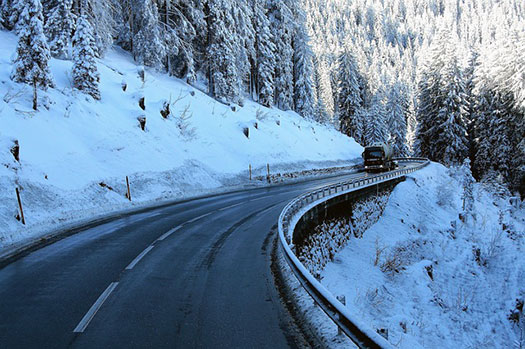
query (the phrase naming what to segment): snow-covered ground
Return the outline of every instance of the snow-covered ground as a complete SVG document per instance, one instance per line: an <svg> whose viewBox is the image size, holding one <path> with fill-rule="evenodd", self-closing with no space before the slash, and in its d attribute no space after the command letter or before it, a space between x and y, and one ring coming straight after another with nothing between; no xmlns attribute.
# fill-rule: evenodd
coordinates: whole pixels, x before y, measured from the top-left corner
<svg viewBox="0 0 525 349"><path fill-rule="evenodd" d="M411 175L395 188L379 221L367 230L361 238L352 238L348 244L321 273L322 282L333 294L346 296L347 306L375 329L387 328L390 342L399 348L523 348L525 339L525 320L521 312L521 327L508 319L512 309L516 310L516 298L525 298L525 208L511 209L508 202L494 198L475 184L474 217L462 223L457 215L462 209L462 188L455 176L440 164L431 165ZM374 265L378 252L380 256L377 265Z"/></svg>
<svg viewBox="0 0 525 349"><path fill-rule="evenodd" d="M360 155L362 148L351 139L328 127L306 120L294 113L265 108L251 101L233 111L231 107L218 103L203 93L179 80L147 69L144 83L139 76L139 69L127 53L117 48L112 49L99 62L101 101L97 101L71 88L71 62L53 59L50 64L56 87L45 92L39 91L39 112L32 112L32 91L29 86L12 82L9 78L17 40L14 34L0 30L0 223L0 247L44 234L62 224L138 205L151 204L160 200L176 199L248 184L248 167L253 166L254 176L265 174L267 162L272 173L352 164ZM15 187L20 187L27 227L15 220L18 210ZM129 203L125 197L125 176L130 178L133 202ZM10 151L16 139L20 146L20 163L16 162ZM160 112L166 103L170 103L170 116L163 118ZM142 132L137 117L146 116L146 129ZM139 107L140 97L145 97L145 111ZM242 131L249 128L249 139Z"/></svg>

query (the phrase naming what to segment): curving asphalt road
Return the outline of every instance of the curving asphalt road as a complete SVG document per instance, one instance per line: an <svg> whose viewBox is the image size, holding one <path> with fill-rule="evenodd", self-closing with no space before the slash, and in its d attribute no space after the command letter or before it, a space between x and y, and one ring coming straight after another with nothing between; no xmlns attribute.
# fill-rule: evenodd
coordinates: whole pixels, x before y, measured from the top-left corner
<svg viewBox="0 0 525 349"><path fill-rule="evenodd" d="M107 223L91 228L42 248L0 269L0 348L62 348L66 347L109 348L281 348L298 346L291 321L282 305L271 274L269 241L281 210L294 197L308 190L367 174L357 173L338 177L268 188L254 189L191 201L119 218Z"/></svg>

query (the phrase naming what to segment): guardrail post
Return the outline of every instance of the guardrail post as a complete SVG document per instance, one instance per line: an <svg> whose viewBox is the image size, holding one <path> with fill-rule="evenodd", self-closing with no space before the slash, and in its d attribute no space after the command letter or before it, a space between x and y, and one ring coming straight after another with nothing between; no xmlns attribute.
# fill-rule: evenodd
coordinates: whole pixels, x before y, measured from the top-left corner
<svg viewBox="0 0 525 349"><path fill-rule="evenodd" d="M344 295L339 295L341 296L336 296L336 298L339 302L345 306L346 306L346 299ZM341 328L341 327L338 326L338 335L342 335L344 333ZM338 314L338 319L341 320L340 314Z"/></svg>

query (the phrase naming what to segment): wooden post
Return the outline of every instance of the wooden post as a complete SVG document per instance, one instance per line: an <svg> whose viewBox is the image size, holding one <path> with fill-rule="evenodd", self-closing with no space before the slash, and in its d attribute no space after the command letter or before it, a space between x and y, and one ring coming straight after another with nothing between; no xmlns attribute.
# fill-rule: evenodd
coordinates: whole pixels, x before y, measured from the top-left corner
<svg viewBox="0 0 525 349"><path fill-rule="evenodd" d="M126 197L130 200L128 201L131 201L131 197L130 190L129 179L127 175L126 178L127 189L127 193Z"/></svg>
<svg viewBox="0 0 525 349"><path fill-rule="evenodd" d="M22 204L18 187L16 189L15 187L18 202L20 213L20 215L22 223L23 224L25 225L25 218L24 216Z"/></svg>
<svg viewBox="0 0 525 349"><path fill-rule="evenodd" d="M252 178L252 168L250 163L249 165L249 179L251 182Z"/></svg>
<svg viewBox="0 0 525 349"><path fill-rule="evenodd" d="M270 184L270 170L269 163L267 163L267 180Z"/></svg>

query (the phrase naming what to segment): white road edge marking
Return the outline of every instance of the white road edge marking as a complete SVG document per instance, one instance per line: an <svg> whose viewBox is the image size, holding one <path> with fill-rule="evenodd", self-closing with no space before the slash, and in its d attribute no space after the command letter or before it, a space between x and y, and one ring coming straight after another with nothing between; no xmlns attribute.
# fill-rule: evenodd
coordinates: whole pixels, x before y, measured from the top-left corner
<svg viewBox="0 0 525 349"><path fill-rule="evenodd" d="M77 326L77 327L72 331L76 333L80 333L84 332L88 325L102 305L117 286L119 282L112 282L106 289L99 297L82 319Z"/></svg>
<svg viewBox="0 0 525 349"><path fill-rule="evenodd" d="M131 270L154 246L150 245L133 260L125 269L127 270Z"/></svg>
<svg viewBox="0 0 525 349"><path fill-rule="evenodd" d="M175 232L183 227L183 225L182 224L172 229L165 233L157 239L157 241L161 241L165 239Z"/></svg>

